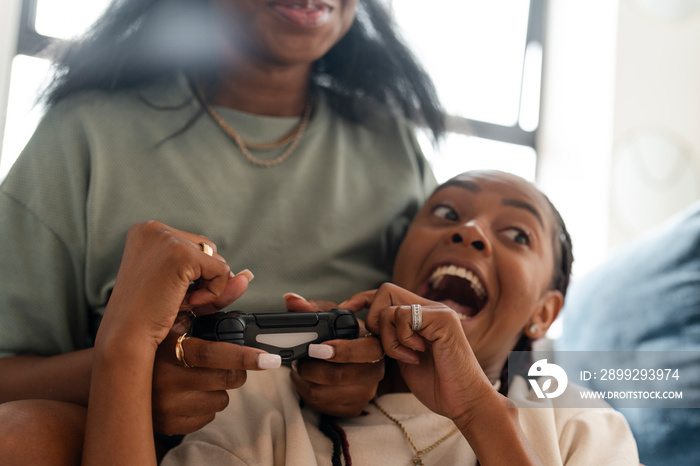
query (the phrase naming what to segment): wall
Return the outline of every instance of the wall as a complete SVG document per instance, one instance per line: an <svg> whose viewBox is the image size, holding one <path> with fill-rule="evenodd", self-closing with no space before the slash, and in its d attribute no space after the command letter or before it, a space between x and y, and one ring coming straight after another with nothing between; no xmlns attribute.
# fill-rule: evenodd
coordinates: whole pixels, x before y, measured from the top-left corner
<svg viewBox="0 0 700 466"><path fill-rule="evenodd" d="M641 234L700 198L700 0L593 0L586 2L549 0L547 15L547 46L545 59L538 182L560 209L572 232L576 258L574 277L584 274L607 257L611 250Z"/></svg>
<svg viewBox="0 0 700 466"><path fill-rule="evenodd" d="M647 230L700 198L700 0L622 0L620 4L617 49L617 65L611 172L609 244L614 247Z"/></svg>
<svg viewBox="0 0 700 466"><path fill-rule="evenodd" d="M21 9L21 0L3 0L2 8L0 6L0 149L2 146L2 141L5 124L5 110L7 105L10 80L10 71L12 60L16 52L17 44L17 37L19 26L19 20Z"/></svg>
<svg viewBox="0 0 700 466"><path fill-rule="evenodd" d="M573 239L575 257L574 276L584 273L605 258L608 239L609 211L610 158L613 141L613 120L615 105L615 80L618 0L591 0L584 2L564 0L549 0L546 5L545 47L542 99L542 114L538 144L539 148L538 183L562 213Z"/></svg>

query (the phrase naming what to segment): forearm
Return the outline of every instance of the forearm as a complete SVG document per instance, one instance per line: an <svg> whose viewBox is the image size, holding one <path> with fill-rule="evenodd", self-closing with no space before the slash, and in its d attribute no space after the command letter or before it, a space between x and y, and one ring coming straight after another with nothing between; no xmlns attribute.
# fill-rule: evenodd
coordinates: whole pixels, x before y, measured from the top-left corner
<svg viewBox="0 0 700 466"><path fill-rule="evenodd" d="M156 465L156 461L151 412L152 374L156 347L138 339L121 339L101 346L95 350L95 359L91 385L83 458L83 465L124 465L129 464Z"/></svg>
<svg viewBox="0 0 700 466"><path fill-rule="evenodd" d="M87 406L93 357L93 348L50 357L23 355L0 359L0 403L23 399L47 399L65 401Z"/></svg>
<svg viewBox="0 0 700 466"><path fill-rule="evenodd" d="M481 465L542 465L522 430L518 418L518 408L508 405L508 399L495 393L470 413L455 419L455 423L474 450Z"/></svg>

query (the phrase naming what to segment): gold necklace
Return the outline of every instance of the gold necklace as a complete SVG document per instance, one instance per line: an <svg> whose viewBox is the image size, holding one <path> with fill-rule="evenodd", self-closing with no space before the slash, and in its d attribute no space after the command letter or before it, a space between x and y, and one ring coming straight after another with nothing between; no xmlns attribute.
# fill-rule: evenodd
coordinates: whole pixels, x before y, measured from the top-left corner
<svg viewBox="0 0 700 466"><path fill-rule="evenodd" d="M419 451L404 425L398 420L381 407L374 398L372 402L382 414L398 426L416 454L413 459L414 466L423 466L422 456L438 446L458 431L456 426L449 432L441 438L431 445Z"/></svg>
<svg viewBox="0 0 700 466"><path fill-rule="evenodd" d="M299 125L279 140L269 143L258 144L245 142L235 130L229 125L225 121L213 108L206 100L200 86L196 87L203 107L206 111L223 131L227 135L233 139L247 160L256 165L267 168L280 164L286 160L296 148L300 141L310 121L310 117L312 112L312 106L311 97L307 100L303 115ZM274 159L270 160L262 160L254 156L248 149L249 148L256 150L267 150L280 147L291 142L289 146L281 155Z"/></svg>

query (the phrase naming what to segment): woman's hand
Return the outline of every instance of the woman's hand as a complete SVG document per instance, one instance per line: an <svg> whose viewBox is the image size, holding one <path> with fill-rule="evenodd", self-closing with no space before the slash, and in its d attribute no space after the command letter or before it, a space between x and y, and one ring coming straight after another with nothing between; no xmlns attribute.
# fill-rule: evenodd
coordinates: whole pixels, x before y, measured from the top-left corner
<svg viewBox="0 0 700 466"><path fill-rule="evenodd" d="M215 246L204 237L174 229L160 223L151 221L135 225L128 231L125 249L115 285L96 338L83 458L83 464L103 464L106 457L115 464L156 464L153 440L152 402L154 363L158 346L168 335L178 313L184 307L208 306L214 308L240 296L247 288L248 277L234 277L225 261L215 251ZM253 353L240 350L243 356L233 360L245 368L260 359ZM191 346L190 360L193 365L199 362L204 352ZM225 380L234 379L234 384L241 384L246 378L235 372ZM190 283L198 281L198 288L190 292ZM175 380L173 384L182 394L183 386ZM208 380L203 376L205 382L197 388L206 387ZM171 345L171 358L176 359ZM211 255L203 251L211 247Z"/></svg>
<svg viewBox="0 0 700 466"><path fill-rule="evenodd" d="M520 427L517 409L509 406L508 400L495 390L481 368L467 340L460 320L456 312L443 304L430 301L392 284L384 284L377 291L356 295L352 300L365 301L370 310L367 319L367 328L379 335L387 355L396 359L405 382L413 394L432 411L452 419L474 450L481 464L511 464L536 465L541 463ZM412 304L419 304L422 308L422 324L419 330L412 330Z"/></svg>
<svg viewBox="0 0 700 466"><path fill-rule="evenodd" d="M296 362L291 373L291 381L307 406L321 413L341 417L351 417L360 415L367 404L375 396L379 383L384 377L384 361L381 346L377 338L360 338L353 340L332 340L319 345L311 345L309 349L310 357ZM286 294L287 310L299 312L317 312L337 307L357 311L363 308L352 309L342 304L338 305L328 302L308 300L293 294ZM364 323L360 320L360 336L365 335Z"/></svg>
<svg viewBox="0 0 700 466"><path fill-rule="evenodd" d="M104 338L109 334L119 333L120 337L136 333L151 342L154 348L167 336L180 309L185 306L195 307L218 302L235 288L245 288L247 284L235 279L225 261L216 252L215 245L202 236L174 229L154 220L135 225L128 232L123 257L114 287L98 335ZM204 253L201 243L208 244L213 250L212 256ZM199 287L188 295L190 283L199 280Z"/></svg>
<svg viewBox="0 0 700 466"><path fill-rule="evenodd" d="M396 359L405 382L413 394L432 411L453 419L471 415L470 409L495 392L474 355L465 335L460 319L455 311L443 304L430 301L392 284L385 284L375 292L366 292L354 296L350 301L363 304L369 308L366 325L368 329L379 336L387 356ZM422 328L416 331L412 330L411 304L422 305Z"/></svg>
<svg viewBox="0 0 700 466"><path fill-rule="evenodd" d="M218 342L213 342L187 337L181 344L188 367L176 358L177 339L189 330L190 316L185 310L191 308L198 314L206 314L220 310L240 297L246 290L253 275L247 270L234 276L224 260L216 251L216 245L205 237L171 228L158 222L147 222L130 228L120 270L105 318L99 328L103 336L113 331L124 345L124 335L130 335L131 345L150 341L158 345L152 372L152 404L153 426L156 431L169 435L190 433L199 429L213 420L214 416L228 405L229 398L226 391L242 386L246 380L246 370L256 370L279 367L282 359L258 349ZM210 244L212 255L204 253L201 243ZM196 289L191 286L192 282L198 283Z"/></svg>

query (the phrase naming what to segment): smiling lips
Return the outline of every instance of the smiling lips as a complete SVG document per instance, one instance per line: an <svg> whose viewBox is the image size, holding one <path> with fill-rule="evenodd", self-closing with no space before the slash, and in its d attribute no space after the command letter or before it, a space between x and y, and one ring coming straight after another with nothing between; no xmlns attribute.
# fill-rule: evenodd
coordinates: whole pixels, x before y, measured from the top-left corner
<svg viewBox="0 0 700 466"><path fill-rule="evenodd" d="M306 28L315 28L324 25L330 18L332 7L322 2L310 1L300 1L296 2L288 2L272 3L269 5L291 23L299 27Z"/></svg>
<svg viewBox="0 0 700 466"><path fill-rule="evenodd" d="M476 274L465 268L454 265L444 265L435 269L428 280L429 284L425 297L434 301L440 301L452 308L459 314L461 319L467 319L475 316L484 308L488 300L485 288Z"/></svg>

